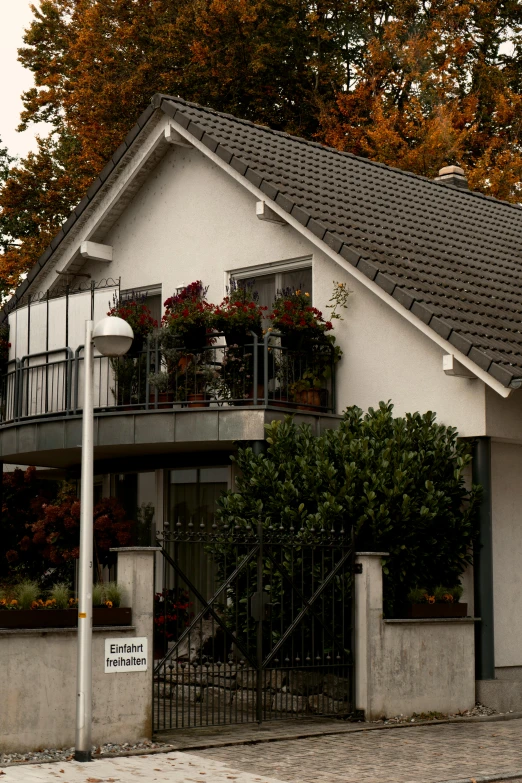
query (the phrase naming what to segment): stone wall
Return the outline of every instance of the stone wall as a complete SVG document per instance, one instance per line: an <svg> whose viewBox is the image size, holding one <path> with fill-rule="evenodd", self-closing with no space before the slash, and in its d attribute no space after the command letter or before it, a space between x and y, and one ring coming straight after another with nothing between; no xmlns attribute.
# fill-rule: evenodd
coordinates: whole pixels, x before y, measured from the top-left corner
<svg viewBox="0 0 522 783"><path fill-rule="evenodd" d="M474 645L474 621L468 618L444 620L383 620L383 593L381 553L358 555L357 560L364 569L355 578L356 620L356 707L365 711L366 720L425 712L454 713L472 708L475 702Z"/></svg>
<svg viewBox="0 0 522 783"><path fill-rule="evenodd" d="M2 670L0 681L0 752L23 752L48 747L73 747L75 740L76 683L76 629L43 629L39 630L0 630L0 659ZM118 551L118 580L124 589L124 605L131 606L133 613L133 626L126 628L95 628L93 635L93 717L92 736L93 744L135 742L152 736L152 683L153 558L155 550L126 549ZM148 671L104 674L105 638L148 637Z"/></svg>

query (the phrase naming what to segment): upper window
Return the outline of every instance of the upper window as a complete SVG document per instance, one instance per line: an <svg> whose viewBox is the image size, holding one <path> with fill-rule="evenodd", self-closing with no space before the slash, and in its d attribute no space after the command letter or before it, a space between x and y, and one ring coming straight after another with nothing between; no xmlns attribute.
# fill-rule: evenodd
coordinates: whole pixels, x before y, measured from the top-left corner
<svg viewBox="0 0 522 783"><path fill-rule="evenodd" d="M312 279L312 267L310 261L306 265L301 262L293 264L290 262L281 266L280 271L276 267L261 267L254 276L251 270L241 270L230 274L232 278L250 283L259 296L259 304L271 309L278 292L288 289L295 290L301 290L310 294L310 301L313 302Z"/></svg>
<svg viewBox="0 0 522 783"><path fill-rule="evenodd" d="M121 291L121 300L123 301L137 295L144 298L144 302L149 309L153 318L157 321L158 325L161 323L163 313L162 288L160 284L150 286L140 287L130 290Z"/></svg>

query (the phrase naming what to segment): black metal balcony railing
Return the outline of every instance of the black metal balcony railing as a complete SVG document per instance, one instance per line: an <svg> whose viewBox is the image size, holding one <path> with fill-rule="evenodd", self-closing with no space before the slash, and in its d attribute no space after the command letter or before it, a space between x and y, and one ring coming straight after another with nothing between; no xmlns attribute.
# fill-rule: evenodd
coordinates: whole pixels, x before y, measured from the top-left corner
<svg viewBox="0 0 522 783"><path fill-rule="evenodd" d="M94 404L97 411L202 408L221 406L273 406L322 412L335 412L335 354L332 346L312 343L302 347L286 344L285 337L272 332L260 340L253 334L245 344L227 344L223 334L213 334L210 346L183 345L167 335L151 338L142 346L134 345L130 354L119 359L96 356L94 362ZM29 355L9 362L8 371L2 380L1 397L1 421L5 423L42 416L74 415L80 412L83 398L84 370L83 345L74 352L69 348Z"/></svg>

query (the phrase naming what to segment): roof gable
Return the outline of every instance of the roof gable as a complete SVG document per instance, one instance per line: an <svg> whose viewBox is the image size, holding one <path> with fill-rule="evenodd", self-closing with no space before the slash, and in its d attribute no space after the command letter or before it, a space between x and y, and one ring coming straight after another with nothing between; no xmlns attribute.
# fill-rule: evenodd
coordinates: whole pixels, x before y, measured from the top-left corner
<svg viewBox="0 0 522 783"><path fill-rule="evenodd" d="M169 96L157 95L65 225L17 293L25 291L68 231L140 133L158 107L203 148L214 154L243 181L247 181L322 243L354 267L400 305L399 310L423 324L505 387L522 376L522 289L519 282L522 271L522 209L472 192L453 189L443 184L273 130Z"/></svg>

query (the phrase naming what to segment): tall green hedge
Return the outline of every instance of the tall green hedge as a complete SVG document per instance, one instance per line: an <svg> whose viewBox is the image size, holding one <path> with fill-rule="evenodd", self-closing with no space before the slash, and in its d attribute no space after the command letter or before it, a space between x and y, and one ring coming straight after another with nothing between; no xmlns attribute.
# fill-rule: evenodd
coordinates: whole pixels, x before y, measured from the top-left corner
<svg viewBox="0 0 522 783"><path fill-rule="evenodd" d="M464 472L471 460L469 444L458 442L456 429L438 424L434 412L393 418L393 405L381 402L377 410L370 408L366 414L356 406L347 409L339 428L316 437L308 425L296 425L290 417L267 426L266 452L256 455L251 448L240 448L235 459L240 469L236 489L223 495L219 502L218 515L225 521L238 525L255 523L260 516L268 523L285 527L354 529L357 550L390 552L384 561L385 606L388 615L400 612L409 590L416 586L455 585L471 557L472 544L477 535L477 509L480 498L480 487L466 488Z"/></svg>

